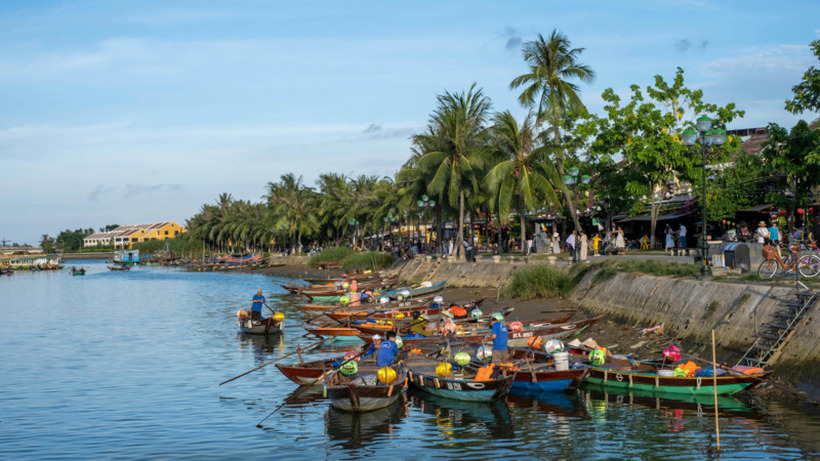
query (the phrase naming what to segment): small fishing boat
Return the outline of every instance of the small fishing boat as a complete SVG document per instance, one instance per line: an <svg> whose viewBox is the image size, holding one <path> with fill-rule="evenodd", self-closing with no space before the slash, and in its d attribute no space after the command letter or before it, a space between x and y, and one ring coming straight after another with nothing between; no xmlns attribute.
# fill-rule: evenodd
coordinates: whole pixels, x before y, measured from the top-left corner
<svg viewBox="0 0 820 461"><path fill-rule="evenodd" d="M355 329L365 334L383 334L387 331L394 330L401 334L405 334L410 332L411 325L415 322L411 316L400 319L359 319L337 320L339 323ZM466 328L475 328L479 323L489 324L489 319L492 314L486 314L479 318L466 317L462 319L454 320L458 329L459 325L462 331ZM552 320L555 323L561 323L567 321L573 314L569 314ZM501 308L500 313L506 317L515 309L511 307Z"/></svg>
<svg viewBox="0 0 820 461"><path fill-rule="evenodd" d="M281 333L284 329L285 325L283 315L280 320L276 320L274 317L270 317L260 320L252 320L247 316L247 312L243 310L240 310L237 315L237 325L242 332L248 334L260 334L264 335Z"/></svg>
<svg viewBox="0 0 820 461"><path fill-rule="evenodd" d="M445 288L448 280L444 280L436 283L423 282L415 286L397 289L383 292L382 295L390 297L392 299L397 299L400 295L404 298L416 297L437 292Z"/></svg>
<svg viewBox="0 0 820 461"><path fill-rule="evenodd" d="M85 275L86 272L84 268L80 268L78 269L72 268L72 269L70 272L72 276L81 276Z"/></svg>
<svg viewBox="0 0 820 461"><path fill-rule="evenodd" d="M631 362L623 360L614 360L599 366L589 365L589 375L584 379L584 385L595 385L605 388L632 389L652 392L657 395L714 395L715 391L720 395L732 395L755 386L772 373L771 371L753 371L750 375L744 367L737 367L727 370L722 376L719 369L717 378L710 376L697 376L675 377L669 368L665 369L646 362Z"/></svg>
<svg viewBox="0 0 820 461"><path fill-rule="evenodd" d="M131 268L131 266L127 264L122 264L124 265L116 266L107 266L109 270L114 271L129 271Z"/></svg>
<svg viewBox="0 0 820 461"><path fill-rule="evenodd" d="M324 327L306 328L307 332L321 338L334 337L356 337L360 334L359 330L352 328L339 326L337 327Z"/></svg>
<svg viewBox="0 0 820 461"><path fill-rule="evenodd" d="M580 385L587 373L587 365L574 361L557 365L551 356L541 351L529 350L522 348L510 348L510 359L517 365L517 371L513 384L513 391L524 394L543 392L559 392Z"/></svg>
<svg viewBox="0 0 820 461"><path fill-rule="evenodd" d="M356 310L338 311L326 312L325 316L331 319L346 323L348 319L405 319L411 317L414 312L418 312L426 316L431 320L435 317L439 316L443 308L425 304L420 306L418 305L391 307L384 308L379 304L375 304L366 309L360 306ZM466 302L454 303L454 305L459 307L468 312L466 320L473 319L469 315L470 310L480 306L486 298L483 297ZM501 311L506 315L514 309L511 308L505 308ZM457 318L456 321L461 320Z"/></svg>
<svg viewBox="0 0 820 461"><path fill-rule="evenodd" d="M387 407L395 402L400 397L405 384L405 371L402 366L396 367L383 367L375 373L367 374L357 373L358 377L352 378L337 372L329 377L326 384L327 395L332 407L346 411L361 412L375 410Z"/></svg>
<svg viewBox="0 0 820 461"><path fill-rule="evenodd" d="M385 277L385 274L378 272L373 272L366 274L354 274L349 277L337 277L314 279L308 278L302 279L306 282L313 285L319 285L332 284L338 282L343 282L350 281L350 279L354 279L360 282L369 281L380 278Z"/></svg>
<svg viewBox="0 0 820 461"><path fill-rule="evenodd" d="M420 390L439 397L462 401L489 402L505 398L511 389L514 378L513 373L503 368L495 367L491 364L476 370L468 367L447 373L448 369L452 370L452 365L447 362L437 362L429 360L412 361L408 358L407 375L409 384Z"/></svg>
<svg viewBox="0 0 820 461"><path fill-rule="evenodd" d="M14 270L10 268L0 268L0 275L12 275L14 272Z"/></svg>
<svg viewBox="0 0 820 461"><path fill-rule="evenodd" d="M304 312L316 313L329 312L358 312L364 309L383 310L393 308L397 309L399 308L416 309L423 308L429 304L429 299L421 298L412 303L392 301L388 303L377 303L373 302L365 303L361 303L357 306L343 305L339 303L331 304L315 304L297 305L296 308Z"/></svg>

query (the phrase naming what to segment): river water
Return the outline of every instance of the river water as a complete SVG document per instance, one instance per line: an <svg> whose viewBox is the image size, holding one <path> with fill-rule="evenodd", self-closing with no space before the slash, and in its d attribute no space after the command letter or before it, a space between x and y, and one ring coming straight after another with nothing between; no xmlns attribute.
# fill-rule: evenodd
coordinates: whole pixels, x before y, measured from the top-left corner
<svg viewBox="0 0 820 461"><path fill-rule="evenodd" d="M373 457L403 459L716 459L713 402L662 400L649 396L583 391L555 395L513 396L494 405L457 403L411 392L389 409L358 415L335 411L321 395L321 389L301 392L272 365L220 387L218 383L314 342L302 336L302 314L292 306L299 298L286 294L275 282L289 281L260 275L186 272L177 269L138 267L128 272L109 272L102 261L70 261L87 269L87 275L74 277L67 271L20 273L0 278L0 459L364 459ZM720 400L721 459L808 459L820 457L820 411L775 403L765 408L749 407L733 397ZM248 305L257 288L263 289L271 306L286 313L287 332L267 339L240 335L235 324L235 312ZM283 406L258 429L255 425L278 406ZM322 348L323 353L341 351L345 343Z"/></svg>

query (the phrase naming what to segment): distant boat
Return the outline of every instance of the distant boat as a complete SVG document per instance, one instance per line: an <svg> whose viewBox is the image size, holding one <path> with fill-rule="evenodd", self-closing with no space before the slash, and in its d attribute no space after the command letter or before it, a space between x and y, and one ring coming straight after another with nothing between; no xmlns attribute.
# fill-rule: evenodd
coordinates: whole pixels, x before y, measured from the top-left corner
<svg viewBox="0 0 820 461"><path fill-rule="evenodd" d="M82 268L76 269L72 268L71 273L72 276L81 276L85 275L86 272L84 268Z"/></svg>
<svg viewBox="0 0 820 461"><path fill-rule="evenodd" d="M121 266L107 266L109 270L114 271L128 271L132 268L131 267L130 265L125 264Z"/></svg>

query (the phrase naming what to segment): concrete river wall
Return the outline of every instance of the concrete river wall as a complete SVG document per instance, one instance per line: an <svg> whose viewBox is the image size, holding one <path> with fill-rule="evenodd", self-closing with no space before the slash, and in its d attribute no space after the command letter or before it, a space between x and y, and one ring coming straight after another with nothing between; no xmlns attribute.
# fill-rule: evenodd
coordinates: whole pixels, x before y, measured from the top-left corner
<svg viewBox="0 0 820 461"><path fill-rule="evenodd" d="M776 313L784 308L783 302L796 300L794 282L782 282L766 296L770 284L730 283L655 276L633 273L619 273L606 280L595 280L596 270L591 270L582 278L571 299L587 311L606 314L610 319L641 329L663 324L667 336L678 338L685 351L707 358L711 358L711 331L715 330L718 347L717 360L734 365L754 342L764 323L773 321ZM476 263L461 263L418 258L396 266L402 281L409 282L448 280L448 286L465 287L492 287L501 290L516 271L534 264L531 260L525 259L501 262L497 259L485 258ZM801 388L817 394L820 387L820 332L812 320L820 314L820 302L817 302L805 316L788 341L772 359L772 367L778 376L799 384Z"/></svg>

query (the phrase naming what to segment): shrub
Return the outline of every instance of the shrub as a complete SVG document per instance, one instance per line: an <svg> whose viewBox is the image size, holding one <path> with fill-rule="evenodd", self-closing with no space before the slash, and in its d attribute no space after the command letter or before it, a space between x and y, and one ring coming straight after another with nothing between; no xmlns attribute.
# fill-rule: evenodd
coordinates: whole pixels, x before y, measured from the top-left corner
<svg viewBox="0 0 820 461"><path fill-rule="evenodd" d="M342 261L342 267L346 269L362 268L381 269L392 266L393 262L393 258L390 253L378 252L368 251L370 252L354 252L345 257Z"/></svg>
<svg viewBox="0 0 820 461"><path fill-rule="evenodd" d="M569 274L553 267L546 265L539 265L520 270L514 274L510 283L505 289L505 294L510 297L519 300L527 300L536 298L559 297L565 297L573 291L575 284Z"/></svg>
<svg viewBox="0 0 820 461"><path fill-rule="evenodd" d="M351 249L347 247L335 247L326 249L319 253L312 256L308 262L309 266L316 267L319 263L326 262L340 262L353 253Z"/></svg>

